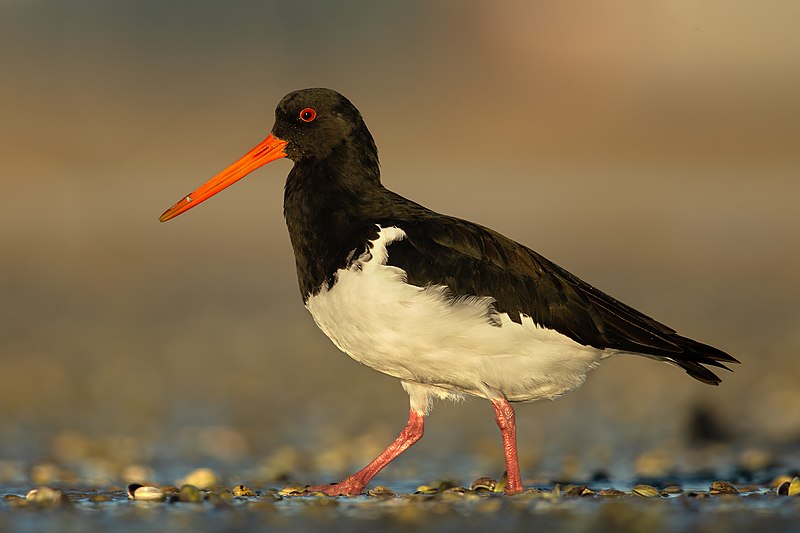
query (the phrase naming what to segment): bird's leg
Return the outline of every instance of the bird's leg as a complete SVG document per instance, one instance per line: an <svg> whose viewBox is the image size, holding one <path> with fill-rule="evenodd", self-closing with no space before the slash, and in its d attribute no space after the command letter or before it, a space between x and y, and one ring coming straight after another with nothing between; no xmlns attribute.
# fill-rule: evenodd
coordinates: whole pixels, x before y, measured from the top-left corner
<svg viewBox="0 0 800 533"><path fill-rule="evenodd" d="M340 482L326 485L305 487L307 492L322 492L330 496L343 495L351 496L360 494L372 478L383 468L422 437L424 430L424 414L411 408L408 422L395 441L364 468Z"/></svg>
<svg viewBox="0 0 800 533"><path fill-rule="evenodd" d="M491 402L495 411L497 424L501 432L506 463L507 481L505 491L506 494L514 494L522 492L523 488L521 478L518 461L516 438L516 432L515 415L512 405L504 398L499 399L492 399Z"/></svg>

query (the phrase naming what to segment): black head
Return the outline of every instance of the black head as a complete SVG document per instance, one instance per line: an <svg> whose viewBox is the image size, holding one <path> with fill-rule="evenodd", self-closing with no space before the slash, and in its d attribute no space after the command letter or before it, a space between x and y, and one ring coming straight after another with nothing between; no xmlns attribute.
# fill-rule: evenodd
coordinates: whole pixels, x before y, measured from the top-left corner
<svg viewBox="0 0 800 533"><path fill-rule="evenodd" d="M289 93L279 103L275 112L275 123L272 130L273 135L287 142L284 152L288 158L298 162L306 160L323 160L338 151L358 150L372 154L377 161L375 144L357 108L345 97L334 90L323 88L308 88Z"/></svg>
<svg viewBox="0 0 800 533"><path fill-rule="evenodd" d="M286 157L296 162L290 178L301 174L353 189L365 186L374 186L380 183L377 150L373 139L358 111L352 103L336 91L322 88L311 88L292 92L285 96L278 105L275 112L276 120L270 135L241 158L200 187L180 200L161 216L161 222L171 219L204 201L261 166L275 160Z"/></svg>

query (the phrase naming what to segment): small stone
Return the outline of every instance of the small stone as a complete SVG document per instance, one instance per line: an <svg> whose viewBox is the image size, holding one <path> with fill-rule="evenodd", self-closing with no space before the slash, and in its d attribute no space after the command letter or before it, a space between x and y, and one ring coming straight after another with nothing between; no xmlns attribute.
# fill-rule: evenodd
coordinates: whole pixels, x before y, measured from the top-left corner
<svg viewBox="0 0 800 533"><path fill-rule="evenodd" d="M711 483L709 490L709 494L715 495L724 494L739 494L739 492L731 483L724 481L715 481Z"/></svg>
<svg viewBox="0 0 800 533"><path fill-rule="evenodd" d="M44 505L60 505L66 503L68 501L61 491L44 486L30 490L27 494L25 499L31 502Z"/></svg>
<svg viewBox="0 0 800 533"><path fill-rule="evenodd" d="M232 493L226 489L217 493L215 492L210 492L205 494L205 498L208 503L216 507L225 506L229 505L233 499Z"/></svg>
<svg viewBox="0 0 800 533"><path fill-rule="evenodd" d="M468 489L464 487L454 487L452 488L446 489L440 493L443 500L455 501L464 500L475 499L480 498L477 493Z"/></svg>
<svg viewBox="0 0 800 533"><path fill-rule="evenodd" d="M604 489L597 492L598 496L605 497L621 497L626 495L626 493L622 491L615 489Z"/></svg>
<svg viewBox="0 0 800 533"><path fill-rule="evenodd" d="M480 477L472 482L470 486L470 490L477 492L494 492L497 488L498 484L496 480L490 477Z"/></svg>
<svg viewBox="0 0 800 533"><path fill-rule="evenodd" d="M666 487L660 491L662 495L672 495L684 493L683 488L677 485L671 485Z"/></svg>
<svg viewBox="0 0 800 533"><path fill-rule="evenodd" d="M434 487L427 485L421 485L416 488L415 494L436 494L438 491L438 489Z"/></svg>
<svg viewBox="0 0 800 533"><path fill-rule="evenodd" d="M523 491L523 492L516 496L516 500L525 500L542 499L546 500L552 498L552 494L551 491L544 489L531 488Z"/></svg>
<svg viewBox="0 0 800 533"><path fill-rule="evenodd" d="M137 489L143 486L141 483L133 483L127 486L127 495L129 499L134 499L134 494Z"/></svg>
<svg viewBox="0 0 800 533"><path fill-rule="evenodd" d="M21 507L29 505L31 502L24 498L20 496L14 494L11 494L4 496L4 502L12 507Z"/></svg>
<svg viewBox="0 0 800 533"><path fill-rule="evenodd" d="M295 486L287 486L283 488L277 493L281 496L294 496L308 494L305 487Z"/></svg>
<svg viewBox="0 0 800 533"><path fill-rule="evenodd" d="M790 483L787 492L787 496L800 496L800 477L794 477Z"/></svg>
<svg viewBox="0 0 800 533"><path fill-rule="evenodd" d="M199 503L204 500L204 496L202 492L196 486L189 484L185 484L181 486L179 493L179 499L181 502L192 503Z"/></svg>
<svg viewBox="0 0 800 533"><path fill-rule="evenodd" d="M232 493L233 497L255 497L256 493L244 484L240 484L233 488Z"/></svg>
<svg viewBox="0 0 800 533"><path fill-rule="evenodd" d="M228 503L232 502L234 498L234 494L229 489L224 489L215 494L224 502ZM255 492L251 491L250 492L255 496Z"/></svg>
<svg viewBox="0 0 800 533"><path fill-rule="evenodd" d="M373 489L368 491L367 494L370 496L387 498L396 497L396 493L388 487L384 486L377 486Z"/></svg>
<svg viewBox="0 0 800 533"><path fill-rule="evenodd" d="M770 486L773 487L777 488L782 484L786 482L790 483L792 479L792 476L786 475L779 475L770 482Z"/></svg>
<svg viewBox="0 0 800 533"><path fill-rule="evenodd" d="M140 486L133 491L133 499L139 501L162 501L166 498L166 494L161 488L153 486Z"/></svg>
<svg viewBox="0 0 800 533"><path fill-rule="evenodd" d="M88 501L92 502L93 503L101 503L111 501L112 498L109 495L105 494L93 494L89 496Z"/></svg>
<svg viewBox="0 0 800 533"><path fill-rule="evenodd" d="M592 490L585 486L568 486L564 492L564 496L571 497L593 496L595 494Z"/></svg>
<svg viewBox="0 0 800 533"><path fill-rule="evenodd" d="M656 488L649 485L643 484L638 484L632 488L632 492L634 495L642 497L650 498L659 496L659 492Z"/></svg>
<svg viewBox="0 0 800 533"><path fill-rule="evenodd" d="M186 475L186 477L176 483L178 485L191 485L204 490L210 489L220 484L220 478L214 471L208 468L198 468Z"/></svg>

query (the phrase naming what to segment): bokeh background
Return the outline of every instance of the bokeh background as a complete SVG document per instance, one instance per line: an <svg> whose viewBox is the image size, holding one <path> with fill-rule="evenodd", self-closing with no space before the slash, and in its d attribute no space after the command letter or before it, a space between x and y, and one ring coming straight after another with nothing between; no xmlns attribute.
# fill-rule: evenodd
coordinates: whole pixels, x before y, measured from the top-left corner
<svg viewBox="0 0 800 533"><path fill-rule="evenodd" d="M358 105L379 145L385 185L433 209L477 221L530 246L586 280L688 335L725 349L742 361L718 388L701 385L674 368L633 357L614 358L592 373L584 387L559 400L518 407L521 459L526 476L588 475L600 469L621 476L660 460L680 464L692 453L713 458L719 446L762 462L800 448L800 215L798 208L800 157L800 4L789 0L436 2L2 0L0 12L0 463L15 472L46 459L63 463L94 457L118 465L216 464L233 471L245 463L264 466L264 477L337 475L363 462L393 439L406 417L407 398L397 382L350 361L318 331L302 305L282 213L282 186L291 162L276 161L202 206L165 225L156 222L161 212L269 134L276 102L290 90L312 86L334 87ZM472 400L460 405L439 405L429 420L426 438L387 475L438 476L502 472L500 441L488 403Z"/></svg>

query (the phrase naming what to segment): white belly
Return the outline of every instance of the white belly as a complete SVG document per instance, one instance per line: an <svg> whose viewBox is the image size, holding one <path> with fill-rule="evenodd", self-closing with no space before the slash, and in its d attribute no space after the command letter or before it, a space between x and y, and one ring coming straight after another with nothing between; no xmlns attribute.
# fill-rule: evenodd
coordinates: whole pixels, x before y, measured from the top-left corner
<svg viewBox="0 0 800 533"><path fill-rule="evenodd" d="M555 397L581 384L587 373L603 355L601 350L582 345L555 331L539 327L528 317L524 317L521 325L511 321L507 315L495 313L492 299L487 297L449 298L445 286L419 287L407 284L404 270L387 265L387 245L406 236L399 227L382 228L369 253L361 257L348 268L339 270L334 285L309 298L306 305L318 326L343 351L356 360L379 371L408 382L435 386L449 391L491 398L501 393L510 400L521 401Z"/></svg>

